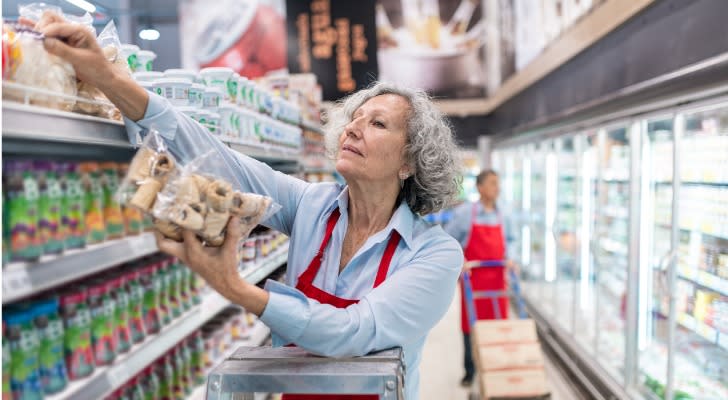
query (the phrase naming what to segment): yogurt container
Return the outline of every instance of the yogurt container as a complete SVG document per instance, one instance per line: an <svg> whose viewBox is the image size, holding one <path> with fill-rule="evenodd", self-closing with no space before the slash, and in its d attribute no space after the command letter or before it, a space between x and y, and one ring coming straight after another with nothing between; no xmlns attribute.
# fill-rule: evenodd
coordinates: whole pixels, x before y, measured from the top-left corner
<svg viewBox="0 0 728 400"><path fill-rule="evenodd" d="M238 77L237 89L236 100L236 104L242 106L249 107L247 100L247 96L248 88L250 84L248 79L243 76Z"/></svg>
<svg viewBox="0 0 728 400"><path fill-rule="evenodd" d="M163 74L165 78L181 78L190 80L192 82L196 82L198 74L194 70L184 69L166 69Z"/></svg>
<svg viewBox="0 0 728 400"><path fill-rule="evenodd" d="M202 126L207 128L207 126L209 118L210 120L211 112L207 110L202 109L204 110L199 110L196 112L197 120Z"/></svg>
<svg viewBox="0 0 728 400"><path fill-rule="evenodd" d="M192 119L196 121L198 120L198 110L196 107L190 106L182 106L177 108L179 111L188 116Z"/></svg>
<svg viewBox="0 0 728 400"><path fill-rule="evenodd" d="M205 89L204 85L197 83L193 83L189 91L189 105L199 108L203 106L203 97Z"/></svg>
<svg viewBox="0 0 728 400"><path fill-rule="evenodd" d="M210 132L216 135L220 134L221 119L221 115L219 113L215 112L209 112L207 124L208 128Z"/></svg>
<svg viewBox="0 0 728 400"><path fill-rule="evenodd" d="M249 142L254 128L254 113L249 110L245 108L239 107L238 110L238 136L241 142Z"/></svg>
<svg viewBox="0 0 728 400"><path fill-rule="evenodd" d="M205 68L200 71L200 75L202 79L207 87L215 87L220 89L225 97L226 100L229 100L228 89L228 82L233 76L234 72L231 68L223 67L211 67L209 68Z"/></svg>
<svg viewBox="0 0 728 400"><path fill-rule="evenodd" d="M141 71L139 72L133 72L132 77L138 82L148 81L152 82L165 77L164 73L157 71Z"/></svg>
<svg viewBox="0 0 728 400"><path fill-rule="evenodd" d="M153 61L158 57L154 52L146 50L139 50L137 54L136 60L137 64L135 71L153 71Z"/></svg>
<svg viewBox="0 0 728 400"><path fill-rule="evenodd" d="M233 105L236 101L238 91L238 87L240 75L238 73L234 73L228 80L227 85L227 98Z"/></svg>
<svg viewBox="0 0 728 400"><path fill-rule="evenodd" d="M215 87L205 87L203 94L203 102L202 107L206 109L217 109L220 105L223 97L223 93L222 89Z"/></svg>
<svg viewBox="0 0 728 400"><path fill-rule="evenodd" d="M192 83L189 79L175 78L164 78L154 81L154 87L155 93L166 98L175 106L189 106L189 91Z"/></svg>
<svg viewBox="0 0 728 400"><path fill-rule="evenodd" d="M137 55L140 50L138 46L131 44L121 44L121 53L122 57L127 60L127 64L132 72L136 71L137 63Z"/></svg>
<svg viewBox="0 0 728 400"><path fill-rule="evenodd" d="M238 107L233 104L225 102L218 108L220 116L220 135L237 140L239 136L238 133L239 120Z"/></svg>

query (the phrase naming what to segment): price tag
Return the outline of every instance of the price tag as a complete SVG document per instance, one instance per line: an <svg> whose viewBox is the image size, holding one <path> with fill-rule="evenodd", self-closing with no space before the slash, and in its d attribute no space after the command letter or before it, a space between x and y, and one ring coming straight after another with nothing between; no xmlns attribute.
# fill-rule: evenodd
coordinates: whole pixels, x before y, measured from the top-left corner
<svg viewBox="0 0 728 400"><path fill-rule="evenodd" d="M131 376L127 368L122 365L115 367L110 369L107 374L109 383L112 388L117 388L124 384L124 383L128 381Z"/></svg>
<svg viewBox="0 0 728 400"><path fill-rule="evenodd" d="M20 268L3 271L3 289L6 294L5 297L14 297L24 295L30 293L32 290L32 284L28 272L26 268Z"/></svg>

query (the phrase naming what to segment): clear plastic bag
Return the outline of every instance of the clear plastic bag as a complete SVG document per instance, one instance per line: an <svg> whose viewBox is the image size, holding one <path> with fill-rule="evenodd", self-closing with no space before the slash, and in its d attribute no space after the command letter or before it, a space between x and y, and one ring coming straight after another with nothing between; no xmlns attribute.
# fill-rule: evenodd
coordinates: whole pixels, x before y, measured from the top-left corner
<svg viewBox="0 0 728 400"><path fill-rule="evenodd" d="M179 174L169 181L165 187L159 194L152 213L156 220L162 224L155 224L160 231L168 237L175 240L181 240L181 228L194 231L206 246L216 247L222 245L225 239L227 224L231 218L240 218L240 236L245 239L258 224L280 210L280 206L269 197L233 190L232 179L225 176L229 173L215 151L211 151L193 160L180 170Z"/></svg>
<svg viewBox="0 0 728 400"><path fill-rule="evenodd" d="M3 35L3 41L12 49L10 62L13 66L7 72L7 80L21 84L42 89L51 93L31 93L27 95L30 102L32 104L69 111L73 109L77 92L77 83L75 71L71 64L54 55L47 52L44 47L41 34L27 28L5 25ZM3 91L3 97L12 100L23 102L27 94L13 89ZM53 92L62 95L53 97Z"/></svg>
<svg viewBox="0 0 728 400"><path fill-rule="evenodd" d="M127 174L119 186L116 196L118 203L128 207L133 207L145 213L150 214L156 202L158 193L163 189L167 182L180 172L176 160L168 150L166 145L157 131L151 130L130 163Z"/></svg>
<svg viewBox="0 0 728 400"><path fill-rule="evenodd" d="M93 26L93 16L87 12L80 16L69 14L64 14L59 6L50 5L45 3L29 3L27 4L22 4L18 5L19 16L35 22L39 22L45 12L51 12L63 17L66 21L84 26L91 31L95 33L95 30Z"/></svg>

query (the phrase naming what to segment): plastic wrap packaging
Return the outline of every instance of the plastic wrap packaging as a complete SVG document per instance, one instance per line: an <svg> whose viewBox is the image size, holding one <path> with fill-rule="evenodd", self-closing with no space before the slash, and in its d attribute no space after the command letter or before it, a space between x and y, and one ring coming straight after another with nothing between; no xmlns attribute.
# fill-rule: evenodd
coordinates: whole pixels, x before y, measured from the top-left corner
<svg viewBox="0 0 728 400"><path fill-rule="evenodd" d="M9 58L7 62L9 66L5 72L7 80L21 84L41 89L58 94L75 97L77 93L77 82L75 72L71 64L54 55L47 52L43 45L43 36L37 32L17 26L12 26L5 24L3 28L3 46L7 47ZM30 104L69 111L74 108L75 100L71 97L64 97L41 93L31 93L27 95ZM3 98L21 102L25 102L26 94L15 89L4 89Z"/></svg>
<svg viewBox="0 0 728 400"><path fill-rule="evenodd" d="M151 213L158 194L170 178L178 173L177 162L168 150L158 132L152 130L145 138L142 145L133 158L128 168L128 173L120 185L116 195L118 202L126 207L133 207L147 214Z"/></svg>
<svg viewBox="0 0 728 400"><path fill-rule="evenodd" d="M206 246L217 247L225 241L226 228L230 218L240 218L240 236L245 239L258 224L280 210L280 205L276 204L268 197L234 190L229 180L223 177L225 173L224 163L217 158L215 152L211 151L199 157L180 169L180 173L170 180L158 196L153 209L153 215L157 221L162 221L163 230L159 229L168 237L175 240L181 240L180 228L194 231Z"/></svg>
<svg viewBox="0 0 728 400"><path fill-rule="evenodd" d="M88 102L80 102L76 103L75 111L121 121L122 120L120 111L112 104L108 100L104 94L96 87L88 83L79 81L77 86L79 97L95 101L94 103ZM117 70L130 75L131 73L126 62L120 54L121 44L114 22L110 21L98 36L97 40L108 61L112 63Z"/></svg>

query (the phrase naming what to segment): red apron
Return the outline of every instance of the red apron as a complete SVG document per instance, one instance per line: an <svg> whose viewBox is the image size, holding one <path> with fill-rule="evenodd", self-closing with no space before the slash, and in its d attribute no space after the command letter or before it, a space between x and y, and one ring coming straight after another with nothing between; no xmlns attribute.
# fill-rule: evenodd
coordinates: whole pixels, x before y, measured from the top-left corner
<svg viewBox="0 0 728 400"><path fill-rule="evenodd" d="M308 297L321 303L331 305L337 308L345 308L350 305L358 303L358 299L347 299L338 297L322 290L313 285L313 281L317 274L321 266L325 249L332 235L333 230L339 218L340 213L338 208L332 212L327 222L326 232L318 252L310 263L308 267L299 277L296 288ZM390 263L400 239L400 235L397 231L393 231L379 265L378 271L373 285L373 289L379 286L386 278L389 269ZM378 399L379 395L346 395L298 394L283 394L283 400L313 400L317 399L336 400L368 400Z"/></svg>
<svg viewBox="0 0 728 400"><path fill-rule="evenodd" d="M502 221L499 214L497 225L476 224L477 210L478 203L474 203L472 210L472 223L468 242L464 249L464 256L466 261L504 260L505 256L504 237L502 226ZM502 290L506 289L505 267L488 267L471 270L471 283L474 291L491 290ZM491 299L479 299L475 301L476 319L495 319L495 314ZM462 280L460 280L461 296L461 330L466 334L470 333ZM498 302L501 318L507 318L508 298L499 298Z"/></svg>

